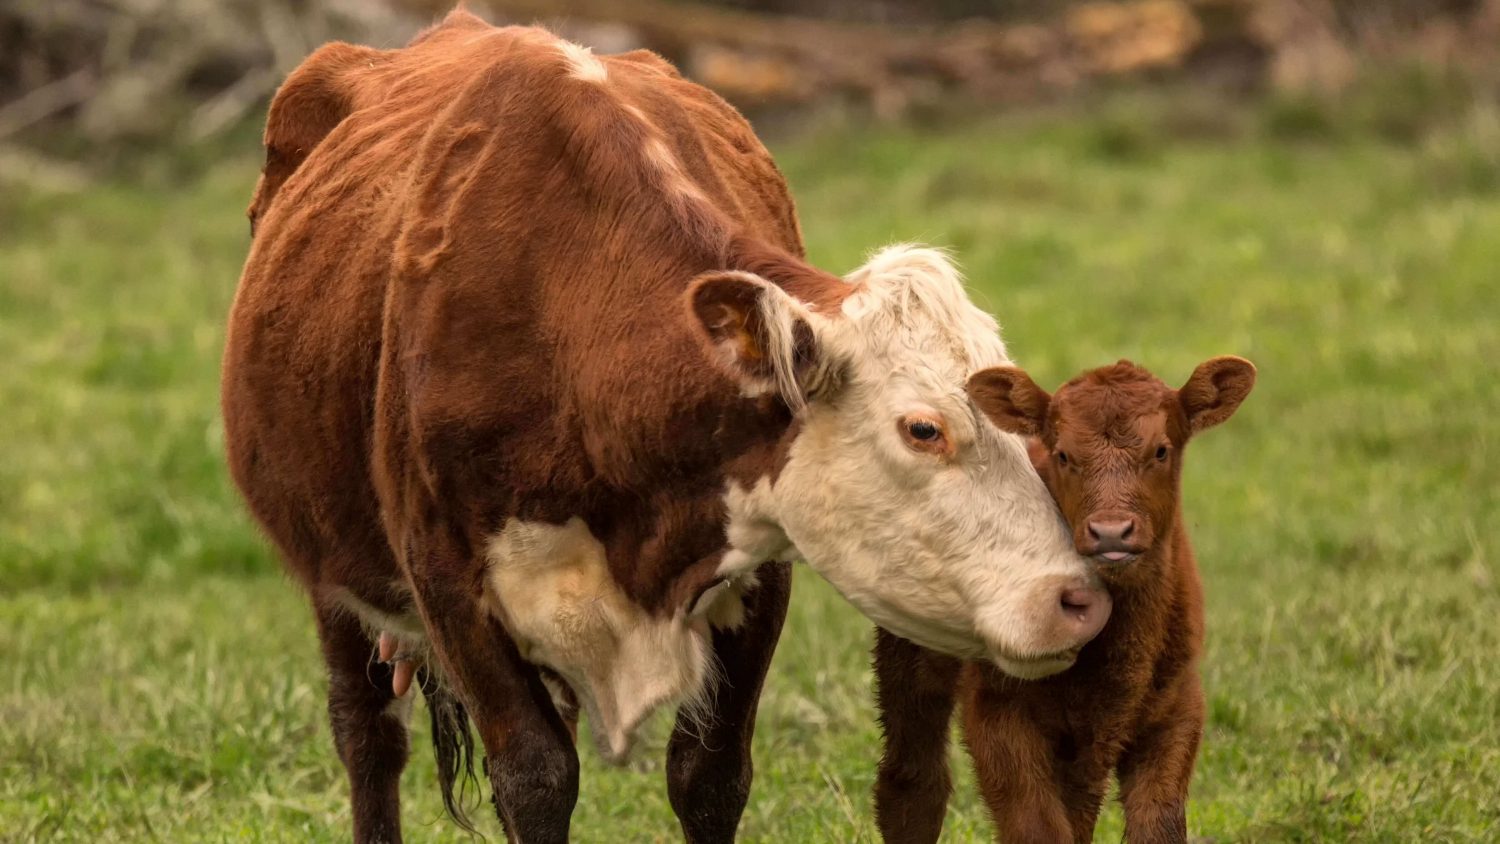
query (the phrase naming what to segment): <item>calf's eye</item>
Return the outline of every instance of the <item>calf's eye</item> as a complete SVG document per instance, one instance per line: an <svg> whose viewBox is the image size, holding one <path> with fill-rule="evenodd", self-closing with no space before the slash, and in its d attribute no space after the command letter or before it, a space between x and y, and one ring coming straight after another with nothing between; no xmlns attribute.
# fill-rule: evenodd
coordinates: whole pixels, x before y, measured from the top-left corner
<svg viewBox="0 0 1500 844"><path fill-rule="evenodd" d="M935 440L940 434L938 427L930 421L916 421L908 424L908 432L914 439L925 442Z"/></svg>
<svg viewBox="0 0 1500 844"><path fill-rule="evenodd" d="M1064 466L1068 465L1069 461L1068 455L1064 452L1060 451L1057 454L1057 459L1059 464Z"/></svg>
<svg viewBox="0 0 1500 844"><path fill-rule="evenodd" d="M1169 452L1167 446L1163 445L1156 450L1155 456L1158 461L1165 461Z"/></svg>

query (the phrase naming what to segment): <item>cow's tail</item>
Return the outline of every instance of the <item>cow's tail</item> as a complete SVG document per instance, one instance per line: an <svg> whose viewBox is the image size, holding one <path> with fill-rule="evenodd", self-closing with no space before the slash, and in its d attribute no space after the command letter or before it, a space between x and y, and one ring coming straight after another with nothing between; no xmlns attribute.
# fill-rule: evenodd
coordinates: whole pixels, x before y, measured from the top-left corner
<svg viewBox="0 0 1500 844"><path fill-rule="evenodd" d="M432 669L424 666L421 670L420 682L431 720L431 732L437 771L445 808L456 823L470 833L479 834L467 814L467 807L480 793L473 765L474 745L465 708L452 689L442 682Z"/></svg>

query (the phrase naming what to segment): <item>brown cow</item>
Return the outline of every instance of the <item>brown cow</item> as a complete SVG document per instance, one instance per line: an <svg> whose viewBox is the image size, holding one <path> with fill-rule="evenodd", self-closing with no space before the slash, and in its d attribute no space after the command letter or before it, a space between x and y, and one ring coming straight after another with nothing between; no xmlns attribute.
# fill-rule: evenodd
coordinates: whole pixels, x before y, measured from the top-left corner
<svg viewBox="0 0 1500 844"><path fill-rule="evenodd" d="M803 558L875 621L921 644L1033 677L1064 669L1109 615L1109 597L1071 543L1019 439L989 426L963 390L969 374L1009 362L992 319L974 307L943 254L910 246L887 249L843 280L806 265L792 202L768 154L735 111L649 52L602 58L536 28L496 28L457 12L404 48L385 51L332 43L314 53L281 86L268 114L266 167L250 209L254 239L229 321L222 396L230 470L259 521L311 598L329 671L329 708L335 742L349 775L356 840L399 839L398 779L407 756L407 685L415 678L429 700L447 804L469 751L466 717L477 727L500 819L514 839L563 841L579 785L573 714L581 707L602 755L619 760L650 711L683 703L668 753L668 796L690 841L731 840L748 795L753 714L789 599L789 560Z"/></svg>
<svg viewBox="0 0 1500 844"><path fill-rule="evenodd" d="M1179 503L1183 451L1190 437L1229 418L1254 386L1255 368L1244 359L1220 356L1199 366L1181 390L1172 390L1144 369L1125 361L1080 375L1050 396L1019 369L1004 366L978 372L969 382L970 395L998 427L1032 439L1033 461L1072 527L1078 552L1095 559L1114 600L1111 620L1067 672L1029 682L1007 677L985 663L961 663L884 634L877 644L876 665L887 743L876 794L880 826L887 842L936 841L948 792L946 738L955 696L963 701L965 741L1000 839L1007 842L1089 842L1111 773L1118 774L1129 842L1186 842L1186 798L1205 716L1197 665L1203 634L1202 588Z"/></svg>

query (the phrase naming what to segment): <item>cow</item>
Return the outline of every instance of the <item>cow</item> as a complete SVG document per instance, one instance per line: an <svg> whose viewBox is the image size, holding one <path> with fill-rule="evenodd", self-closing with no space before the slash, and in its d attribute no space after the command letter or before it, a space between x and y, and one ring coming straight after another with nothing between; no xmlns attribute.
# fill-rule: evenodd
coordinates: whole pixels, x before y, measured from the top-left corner
<svg viewBox="0 0 1500 844"><path fill-rule="evenodd" d="M400 840L398 777L407 758L411 683L428 699L445 805L467 824L453 789L470 770L472 722L501 824L512 839L529 842L565 841L579 786L575 731L580 709L601 755L620 761L650 712L678 706L667 762L669 798L688 841L730 841L749 794L754 710L789 601L791 560L803 559L868 617L915 642L1031 677L1063 669L1109 614L1109 596L1071 542L1019 438L993 429L963 391L969 374L1010 362L994 321L971 303L946 254L917 246L888 247L842 279L807 264L793 202L770 156L735 110L649 51L602 57L536 27L497 28L458 10L402 48L382 50L334 42L317 50L287 77L268 110L264 168L249 208L252 244L228 319L221 392L228 466L251 512L310 599L327 668L331 734L348 776L356 841Z"/></svg>
<svg viewBox="0 0 1500 844"><path fill-rule="evenodd" d="M1028 682L1007 676L987 663L958 660L885 635L876 642L877 685L887 740L876 789L877 817L886 842L937 841L948 792L947 733L955 701L961 701L964 736L977 780L1001 840L1009 842L1089 842L1112 773L1118 775L1128 842L1187 842L1185 802L1204 722L1204 700L1197 669L1204 625L1200 578L1180 507L1183 454L1189 438L1230 418L1255 385L1256 369L1246 360L1225 355L1200 364L1182 388L1174 391L1145 369L1127 361L1085 372L1050 395L1017 367L988 368L971 377L968 389L973 400L1000 429L1029 438L1034 465L1061 508L1080 554L1095 560L1113 599L1111 619L1066 672Z"/></svg>

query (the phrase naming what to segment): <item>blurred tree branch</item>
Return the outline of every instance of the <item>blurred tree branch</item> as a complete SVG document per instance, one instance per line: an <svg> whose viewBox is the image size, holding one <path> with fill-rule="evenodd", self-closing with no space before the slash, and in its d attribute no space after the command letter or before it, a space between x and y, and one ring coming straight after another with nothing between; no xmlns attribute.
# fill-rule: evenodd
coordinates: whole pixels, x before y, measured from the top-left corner
<svg viewBox="0 0 1500 844"><path fill-rule="evenodd" d="M96 91L98 86L95 71L90 68L81 68L65 76L42 85L0 108L0 140L27 128L68 108L76 106L85 101Z"/></svg>

